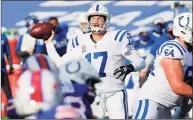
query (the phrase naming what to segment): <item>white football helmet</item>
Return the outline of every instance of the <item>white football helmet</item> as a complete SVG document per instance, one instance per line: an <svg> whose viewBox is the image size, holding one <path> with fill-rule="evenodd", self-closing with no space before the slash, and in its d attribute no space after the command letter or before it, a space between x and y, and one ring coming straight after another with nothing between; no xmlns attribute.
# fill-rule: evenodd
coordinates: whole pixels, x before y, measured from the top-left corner
<svg viewBox="0 0 193 120"><path fill-rule="evenodd" d="M90 26L91 31L95 33L100 33L100 32L108 29L110 21L110 16L108 11L107 8L102 5L95 5L93 6L88 10L87 15L87 19ZM90 17L95 15L98 15L105 16L106 20L105 23L102 28L98 27L94 27L90 24L89 20L90 22Z"/></svg>
<svg viewBox="0 0 193 120"><path fill-rule="evenodd" d="M81 58L77 58L79 59L75 59L66 63L61 67L59 69L59 79L60 79L62 83L67 81L72 80L80 84L84 84L86 83L90 85L92 85L96 83L100 82L100 81L97 70L87 61Z"/></svg>
<svg viewBox="0 0 193 120"><path fill-rule="evenodd" d="M83 12L81 13L80 13L77 19L77 20L79 24L80 29L85 33L91 32L90 31L87 19L86 18L86 14L87 13ZM84 26L83 28L82 24L86 24L85 28Z"/></svg>
<svg viewBox="0 0 193 120"><path fill-rule="evenodd" d="M51 108L60 102L61 102L63 97L62 98L61 90L59 86L59 82L54 76L51 72L45 69L41 69L43 70L32 71L28 70L26 71L22 74L21 75L17 83L17 86L15 94L13 101L16 111L19 115L28 115L36 113L40 110L45 111L49 110Z"/></svg>
<svg viewBox="0 0 193 120"><path fill-rule="evenodd" d="M179 37L183 40L191 45L193 45L192 40L192 14L188 12L184 13L182 13L176 16L173 20L173 33L174 35Z"/></svg>
<svg viewBox="0 0 193 120"><path fill-rule="evenodd" d="M55 64L47 55L41 54L37 54L33 55L26 59L26 60L22 66L22 70L24 71L28 69L33 71L36 70L46 69L52 72L57 76L58 74L58 69Z"/></svg>

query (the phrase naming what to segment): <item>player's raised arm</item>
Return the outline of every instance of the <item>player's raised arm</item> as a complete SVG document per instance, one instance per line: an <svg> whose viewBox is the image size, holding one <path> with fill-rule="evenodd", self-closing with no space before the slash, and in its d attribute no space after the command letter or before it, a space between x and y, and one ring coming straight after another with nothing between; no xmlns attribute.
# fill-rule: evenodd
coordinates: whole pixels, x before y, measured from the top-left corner
<svg viewBox="0 0 193 120"><path fill-rule="evenodd" d="M56 50L52 41L55 33L52 29L52 35L46 40L45 41L46 46L48 55L55 63L57 66L58 67L62 65L66 62L76 57L81 57L81 54L79 48L76 48L71 51L70 51L62 56L62 57L59 56Z"/></svg>

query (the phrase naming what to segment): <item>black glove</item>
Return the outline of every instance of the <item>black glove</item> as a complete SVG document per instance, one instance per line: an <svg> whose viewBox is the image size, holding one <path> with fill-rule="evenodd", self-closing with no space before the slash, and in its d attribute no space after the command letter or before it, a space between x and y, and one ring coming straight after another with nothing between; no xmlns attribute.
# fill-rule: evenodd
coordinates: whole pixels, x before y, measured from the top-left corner
<svg viewBox="0 0 193 120"><path fill-rule="evenodd" d="M9 74L13 74L14 70L13 66L12 68L11 66L10 69Z"/></svg>
<svg viewBox="0 0 193 120"><path fill-rule="evenodd" d="M120 80L124 81L126 77L130 72L134 71L134 68L132 64L128 64L130 65L122 66L119 68L118 68L115 70L113 75L117 78L115 79L122 79Z"/></svg>

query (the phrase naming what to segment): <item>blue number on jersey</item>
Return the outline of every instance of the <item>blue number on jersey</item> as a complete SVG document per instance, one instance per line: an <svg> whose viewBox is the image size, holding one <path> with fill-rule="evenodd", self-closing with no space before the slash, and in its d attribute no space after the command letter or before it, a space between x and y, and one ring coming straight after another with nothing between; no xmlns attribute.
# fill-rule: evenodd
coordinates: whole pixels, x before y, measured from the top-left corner
<svg viewBox="0 0 193 120"><path fill-rule="evenodd" d="M164 53L165 51L165 56L167 56L172 55L170 56L174 57L174 52L173 48L170 52L169 49L165 49Z"/></svg>
<svg viewBox="0 0 193 120"><path fill-rule="evenodd" d="M94 57L94 59L98 59L98 57L102 57L102 60L99 72L99 76L102 77L106 77L106 73L104 72L107 60L107 56L108 57L106 50L105 52L97 52L93 53ZM85 57L91 64L91 53L88 53Z"/></svg>

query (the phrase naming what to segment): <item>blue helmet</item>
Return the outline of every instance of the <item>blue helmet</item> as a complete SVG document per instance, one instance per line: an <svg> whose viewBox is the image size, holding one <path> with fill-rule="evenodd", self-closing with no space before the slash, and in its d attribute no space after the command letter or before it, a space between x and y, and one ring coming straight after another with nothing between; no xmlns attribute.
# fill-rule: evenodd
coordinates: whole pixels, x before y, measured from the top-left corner
<svg viewBox="0 0 193 120"><path fill-rule="evenodd" d="M25 24L27 27L31 25L32 24L37 24L39 21L37 17L33 15L31 16L27 16L25 19Z"/></svg>
<svg viewBox="0 0 193 120"><path fill-rule="evenodd" d="M164 29L165 25L164 24L164 20L161 18L156 18L153 22L153 27L154 25L153 31L159 34L162 34L162 30Z"/></svg>

